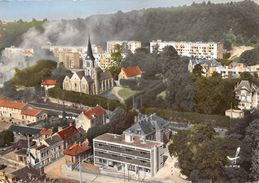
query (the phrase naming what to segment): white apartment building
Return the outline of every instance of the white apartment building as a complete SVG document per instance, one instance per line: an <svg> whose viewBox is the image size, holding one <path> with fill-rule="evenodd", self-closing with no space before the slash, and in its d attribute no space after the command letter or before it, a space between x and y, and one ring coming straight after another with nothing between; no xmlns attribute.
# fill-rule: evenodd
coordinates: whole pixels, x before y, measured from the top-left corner
<svg viewBox="0 0 259 183"><path fill-rule="evenodd" d="M107 50L105 50L109 53L113 53L115 50L115 45L121 45L123 50L126 51L124 50L129 50L133 53L135 53L136 49L141 48L141 42L139 41L117 41L119 40L115 41L115 40L113 41L108 41L107 44Z"/></svg>
<svg viewBox="0 0 259 183"><path fill-rule="evenodd" d="M150 44L150 50L151 54L156 48L160 52L162 51L164 47L169 46L173 46L176 50L180 56L185 56L193 58L206 59L222 59L223 57L223 43L218 42L185 42L167 41L158 40L156 41L151 41Z"/></svg>
<svg viewBox="0 0 259 183"><path fill-rule="evenodd" d="M16 57L20 56L23 57L33 57L34 52L33 48L20 48L12 46L10 47L8 47L3 50L2 55L3 56L10 59Z"/></svg>
<svg viewBox="0 0 259 183"><path fill-rule="evenodd" d="M163 143L155 141L147 140L138 136L126 132L121 135L107 133L97 137L93 139L94 157L94 164L103 168L113 169L114 170L123 173L123 172L129 174L141 177L148 176L153 176L164 166L163 157Z"/></svg>

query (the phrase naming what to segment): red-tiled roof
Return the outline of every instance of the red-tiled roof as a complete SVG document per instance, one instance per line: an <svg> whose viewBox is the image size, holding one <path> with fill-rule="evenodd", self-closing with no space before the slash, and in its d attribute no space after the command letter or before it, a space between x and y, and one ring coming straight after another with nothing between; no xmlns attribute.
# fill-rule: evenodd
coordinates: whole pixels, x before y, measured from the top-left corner
<svg viewBox="0 0 259 183"><path fill-rule="evenodd" d="M21 109L27 105L26 103L17 102L5 100L0 100L0 107L4 107L17 109Z"/></svg>
<svg viewBox="0 0 259 183"><path fill-rule="evenodd" d="M132 67L122 68L122 70L125 74L127 77L133 77L141 74L141 68L140 70L139 66L134 66L136 67Z"/></svg>
<svg viewBox="0 0 259 183"><path fill-rule="evenodd" d="M87 147L80 144L75 144L73 145L68 148L64 150L64 154L66 155L73 156L81 155L79 154L85 153L91 150L91 149L88 145Z"/></svg>
<svg viewBox="0 0 259 183"><path fill-rule="evenodd" d="M85 111L83 111L84 115L89 119L91 120L92 119L96 117L101 116L105 114L106 114L106 112L101 106L97 105L97 106L92 108Z"/></svg>
<svg viewBox="0 0 259 183"><path fill-rule="evenodd" d="M36 116L42 112L42 110L36 109L24 109L26 110L22 110L21 114L23 115L32 116Z"/></svg>
<svg viewBox="0 0 259 183"><path fill-rule="evenodd" d="M50 129L42 128L40 132L41 137L42 136L46 135L47 136L51 136L53 132L52 133L52 129Z"/></svg>
<svg viewBox="0 0 259 183"><path fill-rule="evenodd" d="M42 80L41 86L42 85L56 85L57 83L57 81L55 80Z"/></svg>
<svg viewBox="0 0 259 183"><path fill-rule="evenodd" d="M76 135L80 134L80 133L74 126L70 126L58 132L57 133L62 140L67 140L71 138Z"/></svg>

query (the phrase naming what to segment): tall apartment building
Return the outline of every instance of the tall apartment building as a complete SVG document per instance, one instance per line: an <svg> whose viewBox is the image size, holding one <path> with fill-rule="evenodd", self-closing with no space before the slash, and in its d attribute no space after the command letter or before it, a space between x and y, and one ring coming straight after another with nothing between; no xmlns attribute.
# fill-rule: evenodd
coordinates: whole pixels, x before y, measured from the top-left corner
<svg viewBox="0 0 259 183"><path fill-rule="evenodd" d="M193 58L213 59L222 59L223 57L223 43L217 42L184 42L168 41L156 40L158 41L154 41L150 42L150 50L151 54L155 49L158 49L159 52L163 50L164 47L169 46L173 46L176 50L180 56L185 56Z"/></svg>
<svg viewBox="0 0 259 183"><path fill-rule="evenodd" d="M163 143L160 142L147 140L138 136L133 135L133 133L125 133L121 135L107 133L93 139L94 157L94 164L101 167L106 168L110 168L123 173L131 174L141 176L139 175L148 176L154 176L164 164L163 159Z"/></svg>
<svg viewBox="0 0 259 183"><path fill-rule="evenodd" d="M82 68L82 64L80 58L80 54L77 52L71 52L61 51L63 52L58 52L57 55L58 61L63 63L65 68L70 69L80 69Z"/></svg>
<svg viewBox="0 0 259 183"><path fill-rule="evenodd" d="M129 50L133 53L135 53L136 49L141 48L141 42L139 41L108 41L107 44L107 52L109 53L113 53L115 50L115 45L117 45L117 44L122 46L122 48L124 51Z"/></svg>
<svg viewBox="0 0 259 183"><path fill-rule="evenodd" d="M34 52L33 48L20 48L12 46L11 47L5 48L2 53L2 57L3 56L7 58L12 58L17 56L28 57L33 57Z"/></svg>

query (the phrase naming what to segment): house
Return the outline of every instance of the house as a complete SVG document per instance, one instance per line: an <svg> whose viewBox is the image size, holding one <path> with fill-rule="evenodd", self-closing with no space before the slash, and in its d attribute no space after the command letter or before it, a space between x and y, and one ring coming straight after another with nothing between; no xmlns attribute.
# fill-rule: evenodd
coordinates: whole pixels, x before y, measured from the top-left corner
<svg viewBox="0 0 259 183"><path fill-rule="evenodd" d="M4 100L0 100L0 119L11 123L28 125L29 124L35 123L39 121L43 120L47 118L47 114L44 111L37 109L30 108L28 104L20 102Z"/></svg>
<svg viewBox="0 0 259 183"><path fill-rule="evenodd" d="M85 59L83 61L83 66L84 64L83 70L75 72L72 76L66 76L64 80L63 81L63 89L68 91L72 91L79 92L92 95L97 95L107 91L113 88L114 84L114 81L112 76L110 72L106 71L102 71L102 70L95 62L95 58L92 51L91 46L90 39L89 39L87 55Z"/></svg>
<svg viewBox="0 0 259 183"><path fill-rule="evenodd" d="M125 133L121 135L107 133L97 137L93 139L94 157L94 165L101 167L105 170L106 169L112 169L115 171L127 174L127 175L131 174L143 178L143 177L154 176L164 165L164 160L163 153L164 155L163 147L163 143L156 141L145 140L145 139L135 135L131 133Z"/></svg>
<svg viewBox="0 0 259 183"><path fill-rule="evenodd" d="M22 168L15 171L9 174L11 175L7 176L10 177L12 183L13 182L17 183L34 182L46 182L46 175L43 168L39 169L28 166L26 166Z"/></svg>
<svg viewBox="0 0 259 183"><path fill-rule="evenodd" d="M81 114L76 118L75 123L76 128L81 128L87 132L89 128L96 126L104 125L105 124L108 122L108 117L107 113L101 106L97 105L97 106L86 110L81 112Z"/></svg>
<svg viewBox="0 0 259 183"><path fill-rule="evenodd" d="M26 124L30 124L47 119L47 113L44 112L44 111L37 109L33 109L30 108L22 110L21 114L22 116L23 122Z"/></svg>
<svg viewBox="0 0 259 183"><path fill-rule="evenodd" d="M140 66L135 66L133 67L121 68L121 72L120 72L118 77L120 78L118 79L134 79L141 78L142 74L142 72L140 68L138 67Z"/></svg>
<svg viewBox="0 0 259 183"><path fill-rule="evenodd" d="M217 72L217 68L222 66L219 62L214 59L210 60L206 59L190 59L188 66L188 68L189 72L193 72L193 70L197 64L200 64L202 66L203 70L203 76L208 77L213 76L211 75L215 72Z"/></svg>
<svg viewBox="0 0 259 183"><path fill-rule="evenodd" d="M135 135L143 138L147 140L150 140L162 142L166 144L168 141L169 137L169 133L168 129L169 125L169 122L160 117L155 114L149 115L151 116L139 114L137 118L137 119L136 123L123 132L125 134L127 133L131 133Z"/></svg>
<svg viewBox="0 0 259 183"><path fill-rule="evenodd" d="M49 79L47 80L42 80L41 87L43 87L45 90L46 91L50 89L55 87L58 83L57 80L53 80Z"/></svg>
<svg viewBox="0 0 259 183"><path fill-rule="evenodd" d="M79 161L88 160L92 157L92 151L91 147L84 145L80 144L82 143L78 143L73 145L72 145L66 149L64 151L65 158L67 167L68 167L72 170L78 165Z"/></svg>
<svg viewBox="0 0 259 183"><path fill-rule="evenodd" d="M82 138L81 134L77 128L76 130L76 127L74 125L70 124L69 126L63 129L61 128L59 128L57 133L56 133L59 138L64 142L64 148L66 148L75 143L76 142L81 142Z"/></svg>
<svg viewBox="0 0 259 183"><path fill-rule="evenodd" d="M64 141L56 134L53 135L47 138L42 138L34 139L34 140L36 144L35 145L30 147L29 149L30 153L27 155L28 161L31 165L38 168L46 166L50 164L59 158L63 156L64 145Z"/></svg>
<svg viewBox="0 0 259 183"><path fill-rule="evenodd" d="M250 82L246 80L243 80L239 83L238 83L234 90L236 98L239 100L238 108L242 110L250 110L254 108L258 108L259 102L259 91L256 85L251 83Z"/></svg>
<svg viewBox="0 0 259 183"><path fill-rule="evenodd" d="M223 54L224 52L223 47L223 43L219 42L186 42L180 41L182 42L170 41L166 41L158 40L156 41L151 41L150 44L150 53L153 53L156 49L159 53L160 52L167 46L173 46L177 52L179 56L186 56L191 58L204 59L223 59Z"/></svg>

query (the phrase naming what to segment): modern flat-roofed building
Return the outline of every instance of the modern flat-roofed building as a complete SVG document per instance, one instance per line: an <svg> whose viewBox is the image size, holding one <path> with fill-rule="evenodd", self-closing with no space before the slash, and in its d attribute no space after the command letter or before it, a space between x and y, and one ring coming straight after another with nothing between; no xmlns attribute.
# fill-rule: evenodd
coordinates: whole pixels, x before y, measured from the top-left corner
<svg viewBox="0 0 259 183"><path fill-rule="evenodd" d="M184 42L168 41L156 40L158 41L154 41L150 42L150 50L151 54L156 48L158 52L162 51L164 47L169 46L173 46L176 50L180 56L185 56L193 58L214 59L222 59L223 57L223 43L217 42Z"/></svg>
<svg viewBox="0 0 259 183"><path fill-rule="evenodd" d="M107 133L93 139L94 159L94 164L103 168L109 168L129 174L148 176L154 176L164 164L163 159L163 143L154 141L147 140L138 136L133 135L133 133L125 133L121 135Z"/></svg>
<svg viewBox="0 0 259 183"><path fill-rule="evenodd" d="M112 53L115 52L115 45L121 45L124 52L127 50L129 50L133 53L135 53L136 49L141 48L141 42L139 41L121 41L117 40L119 41L108 41L107 44L107 51L108 53Z"/></svg>

